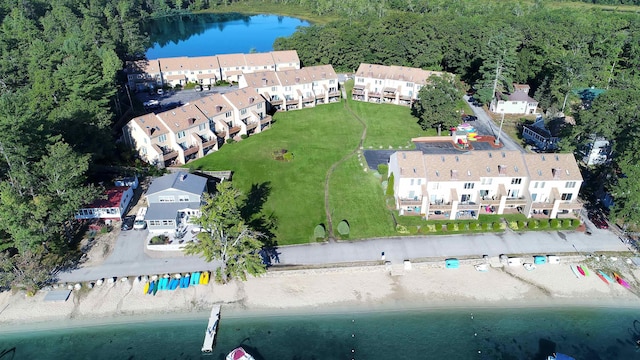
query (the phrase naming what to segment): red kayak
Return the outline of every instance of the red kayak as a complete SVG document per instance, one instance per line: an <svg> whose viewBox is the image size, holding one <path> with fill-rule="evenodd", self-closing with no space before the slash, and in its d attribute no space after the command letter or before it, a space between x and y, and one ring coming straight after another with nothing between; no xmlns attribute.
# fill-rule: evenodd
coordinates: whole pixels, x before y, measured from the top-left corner
<svg viewBox="0 0 640 360"><path fill-rule="evenodd" d="M613 273L615 279L619 284L628 289L630 288L630 285L622 278L616 273Z"/></svg>
<svg viewBox="0 0 640 360"><path fill-rule="evenodd" d="M608 285L609 285L609 281L602 275L601 274L596 272L596 275L604 282Z"/></svg>
<svg viewBox="0 0 640 360"><path fill-rule="evenodd" d="M577 269L579 273L583 276L586 276L584 270L579 266L577 266Z"/></svg>

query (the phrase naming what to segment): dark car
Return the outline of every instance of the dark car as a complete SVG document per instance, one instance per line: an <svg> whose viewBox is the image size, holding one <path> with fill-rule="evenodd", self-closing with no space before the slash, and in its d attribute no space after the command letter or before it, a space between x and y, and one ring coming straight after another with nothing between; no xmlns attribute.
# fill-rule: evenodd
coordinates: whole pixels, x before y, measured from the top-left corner
<svg viewBox="0 0 640 360"><path fill-rule="evenodd" d="M601 229L608 229L608 224L603 214L599 212L598 212L593 211L588 213L589 220L598 228Z"/></svg>
<svg viewBox="0 0 640 360"><path fill-rule="evenodd" d="M462 119L465 122L476 121L477 119L477 117L472 115L464 115L463 114Z"/></svg>
<svg viewBox="0 0 640 360"><path fill-rule="evenodd" d="M135 216L128 216L123 219L122 220L121 230L126 231L133 229L134 222L135 218Z"/></svg>

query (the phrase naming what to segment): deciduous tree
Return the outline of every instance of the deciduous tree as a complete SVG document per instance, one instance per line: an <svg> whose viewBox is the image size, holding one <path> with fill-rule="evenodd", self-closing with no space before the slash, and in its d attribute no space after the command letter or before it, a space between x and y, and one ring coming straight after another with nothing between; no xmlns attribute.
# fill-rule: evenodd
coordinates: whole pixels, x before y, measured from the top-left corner
<svg viewBox="0 0 640 360"><path fill-rule="evenodd" d="M419 99L414 105L412 112L419 119L418 121L423 129L436 128L440 136L442 127L446 128L457 125L460 120L460 115L455 104L462 98L462 91L456 86L457 80L451 75L444 74L442 75L432 75L429 79L429 83L421 88L418 95Z"/></svg>

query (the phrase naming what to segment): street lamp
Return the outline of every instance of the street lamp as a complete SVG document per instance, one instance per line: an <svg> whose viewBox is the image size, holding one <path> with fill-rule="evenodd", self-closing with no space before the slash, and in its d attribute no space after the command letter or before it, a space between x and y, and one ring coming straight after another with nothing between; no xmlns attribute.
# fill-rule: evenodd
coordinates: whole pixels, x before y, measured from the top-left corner
<svg viewBox="0 0 640 360"><path fill-rule="evenodd" d="M500 137L502 130L504 119L504 110L503 110L500 124L499 131L497 135L496 139L494 143L496 145L500 145Z"/></svg>

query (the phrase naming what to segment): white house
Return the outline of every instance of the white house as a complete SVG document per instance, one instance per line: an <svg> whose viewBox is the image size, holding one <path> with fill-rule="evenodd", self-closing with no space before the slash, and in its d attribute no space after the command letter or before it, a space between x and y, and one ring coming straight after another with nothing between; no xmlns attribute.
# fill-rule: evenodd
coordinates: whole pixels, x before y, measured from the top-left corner
<svg viewBox="0 0 640 360"><path fill-rule="evenodd" d="M514 91L510 94L496 93L490 105L490 111L495 113L514 114L537 114L537 110L538 102L529 96L530 87L528 85L514 84Z"/></svg>
<svg viewBox="0 0 640 360"><path fill-rule="evenodd" d="M424 154L419 151L398 151L390 156L389 165L389 175L394 177L394 195L397 208L401 215L419 215L433 219L473 218L482 213L522 212L528 217L539 214L553 218L581 207L577 197L582 181L581 175L572 154L522 154L516 151L479 151L460 154L446 154L440 155Z"/></svg>
<svg viewBox="0 0 640 360"><path fill-rule="evenodd" d="M104 197L103 199L99 199L90 204L85 206L77 211L75 215L75 219L108 219L119 220L124 216L133 197L133 186L117 186L105 190Z"/></svg>

